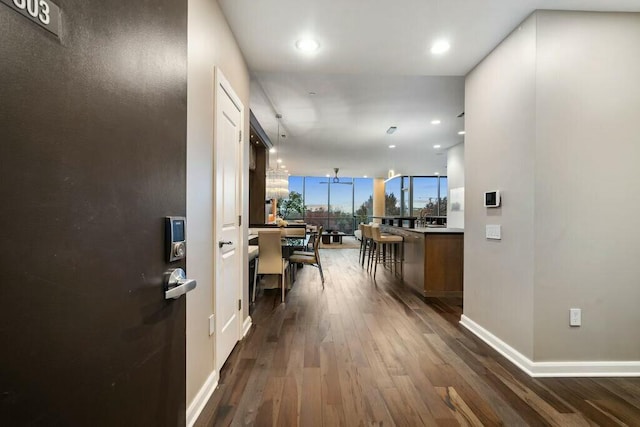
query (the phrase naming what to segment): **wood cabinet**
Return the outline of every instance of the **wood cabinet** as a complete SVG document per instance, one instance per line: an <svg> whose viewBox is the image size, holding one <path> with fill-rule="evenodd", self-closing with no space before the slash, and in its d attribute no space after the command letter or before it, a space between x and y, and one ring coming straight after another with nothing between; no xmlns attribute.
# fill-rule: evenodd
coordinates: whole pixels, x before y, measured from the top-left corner
<svg viewBox="0 0 640 427"><path fill-rule="evenodd" d="M264 146L255 144L250 147L255 153L255 167L249 171L249 224L264 224L266 221L265 215L266 181L267 152Z"/></svg>
<svg viewBox="0 0 640 427"><path fill-rule="evenodd" d="M464 235L462 230L454 229L411 229L383 226L385 232L404 236L404 281L426 297L462 297L463 289L463 255Z"/></svg>

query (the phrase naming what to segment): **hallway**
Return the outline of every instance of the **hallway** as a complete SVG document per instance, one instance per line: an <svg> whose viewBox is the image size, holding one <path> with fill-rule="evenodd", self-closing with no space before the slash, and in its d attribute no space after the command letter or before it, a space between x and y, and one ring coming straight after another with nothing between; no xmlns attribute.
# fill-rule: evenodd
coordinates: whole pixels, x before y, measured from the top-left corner
<svg viewBox="0 0 640 427"><path fill-rule="evenodd" d="M455 425L629 425L640 426L640 378L600 379L532 379L458 325L461 310L460 301L431 300L427 304L417 295L405 288L385 270L375 283L357 262L358 250L322 250L326 282L323 292L317 269L306 267L299 271L298 279L285 304L279 305L279 292L269 292L259 297L252 315L254 325L245 339L237 345L221 372L219 386L198 419L196 426L227 425L265 425L335 426L382 425L386 426Z"/></svg>

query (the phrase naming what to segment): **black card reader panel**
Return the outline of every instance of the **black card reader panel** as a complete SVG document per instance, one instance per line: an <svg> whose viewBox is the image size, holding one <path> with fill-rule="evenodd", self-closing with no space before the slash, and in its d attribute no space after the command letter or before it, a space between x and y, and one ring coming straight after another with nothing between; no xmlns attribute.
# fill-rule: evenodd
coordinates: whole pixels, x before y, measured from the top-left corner
<svg viewBox="0 0 640 427"><path fill-rule="evenodd" d="M173 262L185 258L186 254L186 218L184 217L169 216L165 218L165 239L167 262Z"/></svg>

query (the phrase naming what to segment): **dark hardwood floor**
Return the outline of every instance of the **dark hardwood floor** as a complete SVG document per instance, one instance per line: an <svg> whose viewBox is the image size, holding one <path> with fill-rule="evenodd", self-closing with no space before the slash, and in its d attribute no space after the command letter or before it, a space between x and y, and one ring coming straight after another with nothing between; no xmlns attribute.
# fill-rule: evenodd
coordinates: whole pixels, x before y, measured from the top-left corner
<svg viewBox="0 0 640 427"><path fill-rule="evenodd" d="M358 249L321 251L326 280L325 289L321 286L317 269L306 267L298 272L297 281L283 305L278 292L267 292L259 298L252 314L253 326L246 338L238 344L222 370L219 385L197 421L196 426L230 425L287 426L422 426L494 426L593 426L640 426L640 378L588 378L532 379L458 324L462 309L460 300L424 300L404 286L387 271L379 271L375 282L358 263Z"/></svg>

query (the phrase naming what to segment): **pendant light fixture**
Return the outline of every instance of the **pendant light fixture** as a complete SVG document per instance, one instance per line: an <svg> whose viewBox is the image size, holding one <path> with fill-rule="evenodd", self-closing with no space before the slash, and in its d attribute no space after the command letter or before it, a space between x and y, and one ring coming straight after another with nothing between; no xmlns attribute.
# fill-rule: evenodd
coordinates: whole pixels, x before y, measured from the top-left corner
<svg viewBox="0 0 640 427"><path fill-rule="evenodd" d="M269 168L266 173L266 195L267 199L280 199L289 197L288 180L288 174L283 170L279 170L279 162L281 162L280 131L280 120L283 116L276 113L277 127L276 152L277 160L274 162L269 158Z"/></svg>

